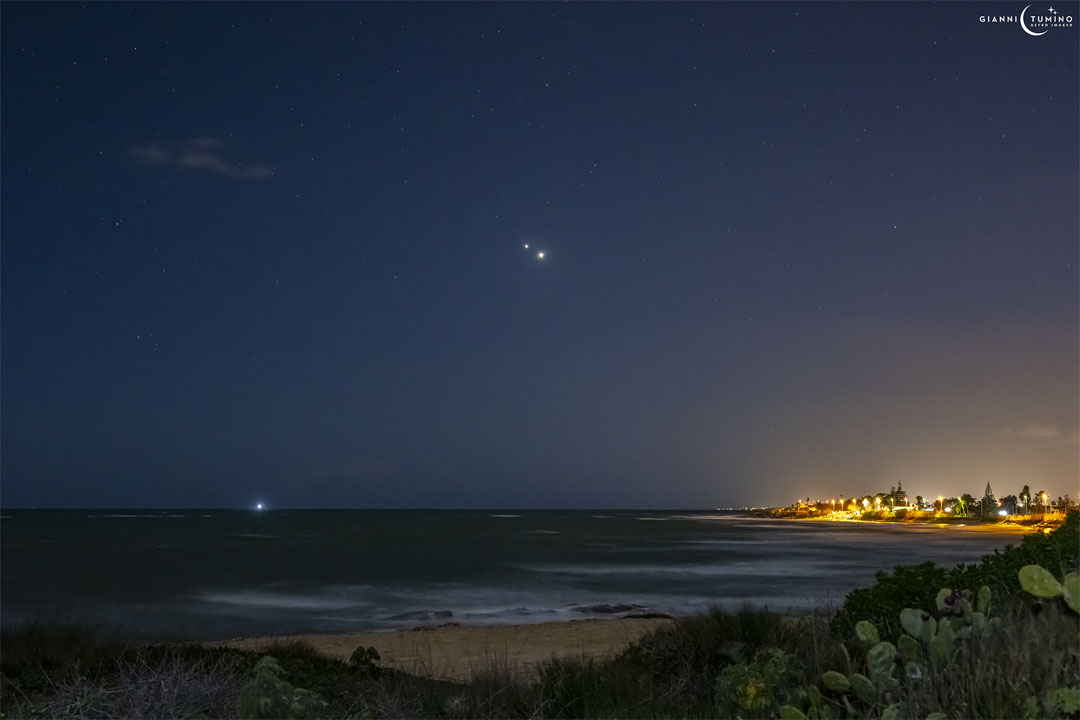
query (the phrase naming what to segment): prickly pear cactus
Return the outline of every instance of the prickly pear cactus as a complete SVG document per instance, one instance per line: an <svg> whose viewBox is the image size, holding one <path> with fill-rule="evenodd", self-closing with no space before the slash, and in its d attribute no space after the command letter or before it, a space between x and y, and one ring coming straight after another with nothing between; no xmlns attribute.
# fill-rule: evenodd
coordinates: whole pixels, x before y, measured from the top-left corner
<svg viewBox="0 0 1080 720"><path fill-rule="evenodd" d="M875 626L871 623L867 621L860 621L856 623L855 630L857 638L866 644L873 646L880 642L879 634Z"/></svg>
<svg viewBox="0 0 1080 720"><path fill-rule="evenodd" d="M921 610L910 608L906 608L900 612L900 621L903 628L911 637L918 638L922 636L924 623L924 613L929 619L929 614Z"/></svg>
<svg viewBox="0 0 1080 720"><path fill-rule="evenodd" d="M1048 570L1038 565L1025 565L1019 572L1019 578L1022 588L1027 592L1037 597L1049 599L1064 594L1064 588Z"/></svg>
<svg viewBox="0 0 1080 720"><path fill-rule="evenodd" d="M1063 583L1064 593L1064 598L1068 606L1075 612L1080 613L1080 573L1076 572L1072 572L1065 576Z"/></svg>
<svg viewBox="0 0 1080 720"><path fill-rule="evenodd" d="M918 641L911 635L903 634L898 638L897 647L898 651L902 658L906 660L916 660L922 657L922 649Z"/></svg>
<svg viewBox="0 0 1080 720"><path fill-rule="evenodd" d="M856 673L851 676L851 686L856 695L864 702L870 704L876 702L878 695L878 689L870 679L864 675Z"/></svg>
<svg viewBox="0 0 1080 720"><path fill-rule="evenodd" d="M843 692L851 688L851 683L847 676L839 672L833 671L827 671L822 676L822 683L830 690L837 692Z"/></svg>
<svg viewBox="0 0 1080 720"><path fill-rule="evenodd" d="M802 696L810 703L805 716L800 708L790 705L780 709L780 716L789 718L870 717L887 717L898 720L900 705L894 702L896 692L900 687L900 680L894 675L898 662L898 650L892 643L882 641L876 627L867 620L856 623L856 636L869 647L863 672L856 672L846 648L842 646L844 659L844 671L830 670L821 675L821 689L815 685L808 686ZM921 652L917 641L906 634L901 642L907 652L917 654Z"/></svg>
<svg viewBox="0 0 1080 720"><path fill-rule="evenodd" d="M867 658L867 665L870 677L876 684L880 684L883 679L890 676L894 668L894 661L896 654L896 647L888 642L879 642L870 649Z"/></svg>

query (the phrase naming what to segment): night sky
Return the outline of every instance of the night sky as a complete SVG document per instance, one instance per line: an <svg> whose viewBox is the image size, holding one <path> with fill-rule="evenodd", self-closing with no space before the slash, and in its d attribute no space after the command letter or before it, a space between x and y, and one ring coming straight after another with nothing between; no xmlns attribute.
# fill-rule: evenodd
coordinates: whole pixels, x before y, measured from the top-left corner
<svg viewBox="0 0 1080 720"><path fill-rule="evenodd" d="M11 506L240 507L262 500L272 507L709 507L881 492L900 479L911 494L1016 493L1025 483L1054 495L1078 493L1078 195L1078 23L1034 38L1014 23L980 23L979 15L1018 15L1024 2L946 4L231 4L2 4L2 503ZM1060 14L1080 15L1076 2L1053 4Z"/></svg>

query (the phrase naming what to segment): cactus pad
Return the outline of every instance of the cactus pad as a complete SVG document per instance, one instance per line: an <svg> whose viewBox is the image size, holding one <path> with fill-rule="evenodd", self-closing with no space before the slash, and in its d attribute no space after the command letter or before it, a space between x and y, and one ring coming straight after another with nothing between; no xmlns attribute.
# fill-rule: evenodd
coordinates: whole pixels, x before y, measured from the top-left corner
<svg viewBox="0 0 1080 720"><path fill-rule="evenodd" d="M1048 570L1038 565L1026 565L1019 572L1019 578L1021 585L1026 592L1041 598L1052 598L1062 594L1064 590L1062 586Z"/></svg>

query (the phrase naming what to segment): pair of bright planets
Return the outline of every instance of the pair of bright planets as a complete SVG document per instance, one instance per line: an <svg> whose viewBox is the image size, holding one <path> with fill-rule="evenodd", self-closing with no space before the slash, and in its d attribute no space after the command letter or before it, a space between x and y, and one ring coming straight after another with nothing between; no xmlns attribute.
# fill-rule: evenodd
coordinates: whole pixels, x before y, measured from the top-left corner
<svg viewBox="0 0 1080 720"><path fill-rule="evenodd" d="M536 253L537 259L542 260L545 258L545 251L541 250ZM523 249L528 250L530 249L530 245L526 242L523 246Z"/></svg>

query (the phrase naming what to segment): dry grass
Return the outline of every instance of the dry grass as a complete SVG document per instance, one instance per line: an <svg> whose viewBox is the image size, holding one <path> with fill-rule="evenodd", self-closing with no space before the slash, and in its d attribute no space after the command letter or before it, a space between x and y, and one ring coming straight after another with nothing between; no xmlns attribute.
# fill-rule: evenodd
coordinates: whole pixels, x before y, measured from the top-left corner
<svg viewBox="0 0 1080 720"><path fill-rule="evenodd" d="M113 716L141 720L150 720L197 716L216 718L228 717L234 714L237 696L244 681L244 676L233 663L222 657L190 660L178 654L172 654L152 665L144 655L120 659L118 678L115 685L116 699L112 704Z"/></svg>
<svg viewBox="0 0 1080 720"><path fill-rule="evenodd" d="M1030 697L1041 698L1048 690L1080 684L1080 617L1068 611L1059 603L1051 603L1037 613L1011 613L1004 617L1000 630L981 639L971 641L948 665L933 672L922 682L909 682L903 695L904 716L923 717L936 710L944 710L950 717L973 718L1025 717L1025 704Z"/></svg>
<svg viewBox="0 0 1080 720"><path fill-rule="evenodd" d="M552 718L569 717L717 717L716 678L726 665L751 658L759 649L777 647L792 655L809 682L815 682L824 670L840 668L839 641L829 632L827 611L822 609L798 618L758 610L718 611L678 621L647 636L617 657L602 659L577 658L552 660L536 668L519 666L504 655L493 654L474 669L470 683L425 679L390 669L372 673L324 656L303 642L283 643L263 651L278 658L290 684L316 692L327 702L326 717ZM5 717L131 718L234 717L238 692L261 653L196 646L180 646L133 649L114 644L96 647L92 637L62 632L52 636L41 627L22 637L4 636L3 653L4 690L1 695ZM1080 672L1080 620L1057 602L1006 614L1000 633L969 644L949 666L934 672L921 682L905 682L900 699L903 717L922 717L939 710L951 717L1022 717L1027 699L1059 686L1076 685Z"/></svg>

